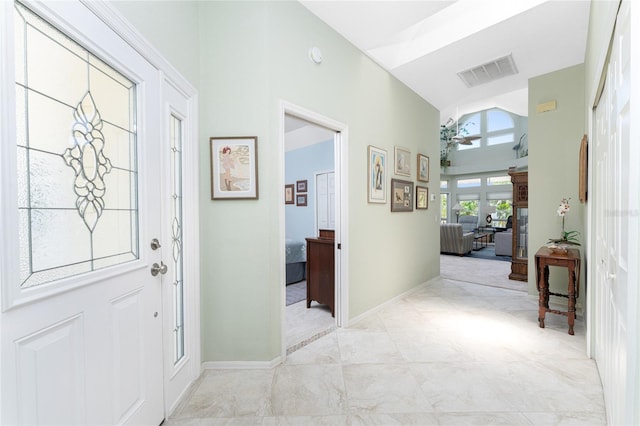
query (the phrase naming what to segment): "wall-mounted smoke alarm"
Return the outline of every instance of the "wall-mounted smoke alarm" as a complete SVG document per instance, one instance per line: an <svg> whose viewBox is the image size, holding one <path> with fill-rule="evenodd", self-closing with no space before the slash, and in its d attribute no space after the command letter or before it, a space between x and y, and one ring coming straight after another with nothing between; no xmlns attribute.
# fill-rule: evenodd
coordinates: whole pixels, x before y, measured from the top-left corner
<svg viewBox="0 0 640 426"><path fill-rule="evenodd" d="M321 63L323 59L321 50L317 47L313 47L309 49L309 57L311 61L317 64Z"/></svg>

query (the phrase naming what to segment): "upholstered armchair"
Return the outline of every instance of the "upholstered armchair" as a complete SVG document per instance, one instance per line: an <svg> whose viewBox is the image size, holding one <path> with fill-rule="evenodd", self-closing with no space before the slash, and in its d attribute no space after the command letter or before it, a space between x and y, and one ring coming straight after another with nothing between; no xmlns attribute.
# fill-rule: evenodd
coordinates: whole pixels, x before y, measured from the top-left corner
<svg viewBox="0 0 640 426"><path fill-rule="evenodd" d="M440 233L441 253L448 253L457 254L461 256L472 251L473 247L473 240L474 236L473 232L463 233L463 226L458 223L446 223L440 225Z"/></svg>
<svg viewBox="0 0 640 426"><path fill-rule="evenodd" d="M458 223L462 224L464 233L465 232L474 232L477 230L478 226L478 216L472 215L461 215L463 216L459 216Z"/></svg>
<svg viewBox="0 0 640 426"><path fill-rule="evenodd" d="M494 237L495 245L495 252L496 256L512 256L512 240L513 236L512 231L512 227L503 232L499 232L495 233Z"/></svg>

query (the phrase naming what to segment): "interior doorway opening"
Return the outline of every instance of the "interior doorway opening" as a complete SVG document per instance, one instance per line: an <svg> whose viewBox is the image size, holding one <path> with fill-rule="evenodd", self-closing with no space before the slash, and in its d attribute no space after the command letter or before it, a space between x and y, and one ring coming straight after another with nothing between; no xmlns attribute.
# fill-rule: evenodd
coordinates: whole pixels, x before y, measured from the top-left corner
<svg viewBox="0 0 640 426"><path fill-rule="evenodd" d="M282 107L282 131L283 159L282 176L284 188L284 201L282 209L282 248L285 254L282 265L284 278L282 303L283 313L282 329L283 357L341 325L345 306L342 251L341 247L344 225L341 199L344 195L340 182L345 173L341 161L346 126L316 114L291 105Z"/></svg>

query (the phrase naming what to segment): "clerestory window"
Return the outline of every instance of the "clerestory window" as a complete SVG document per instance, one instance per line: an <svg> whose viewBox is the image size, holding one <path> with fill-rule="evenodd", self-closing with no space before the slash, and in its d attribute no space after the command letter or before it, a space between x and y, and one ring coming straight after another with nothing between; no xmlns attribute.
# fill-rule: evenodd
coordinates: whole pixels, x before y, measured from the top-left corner
<svg viewBox="0 0 640 426"><path fill-rule="evenodd" d="M460 119L459 132L465 136L478 136L481 138L472 141L471 145L466 145L460 144L456 146L459 151L483 147L484 146L493 146L503 144L511 144L515 142L515 123L512 114L497 108L494 108L464 116Z"/></svg>

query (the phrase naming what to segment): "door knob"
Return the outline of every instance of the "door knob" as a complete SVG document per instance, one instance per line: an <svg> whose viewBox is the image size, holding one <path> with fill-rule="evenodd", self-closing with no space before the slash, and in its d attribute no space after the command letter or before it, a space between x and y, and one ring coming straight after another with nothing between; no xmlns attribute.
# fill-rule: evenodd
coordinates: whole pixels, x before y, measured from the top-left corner
<svg viewBox="0 0 640 426"><path fill-rule="evenodd" d="M161 261L159 266L158 263L154 263L151 268L151 275L153 276L157 276L158 274L159 273L163 275L167 273L168 268L166 264L165 264Z"/></svg>

